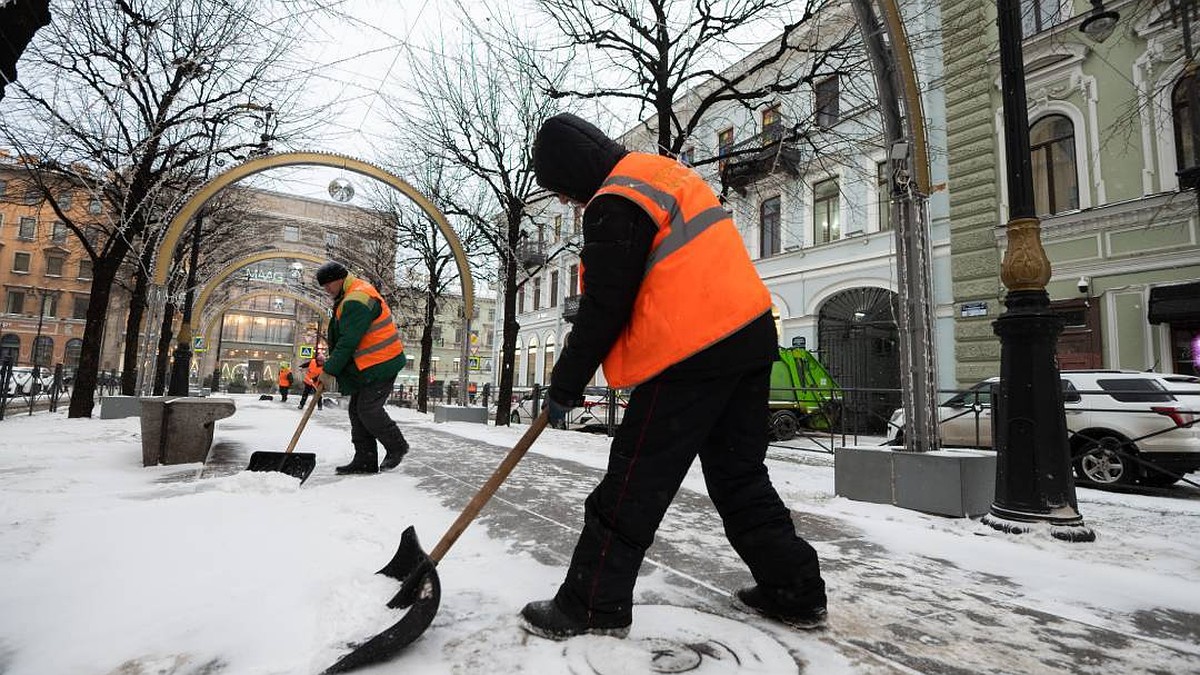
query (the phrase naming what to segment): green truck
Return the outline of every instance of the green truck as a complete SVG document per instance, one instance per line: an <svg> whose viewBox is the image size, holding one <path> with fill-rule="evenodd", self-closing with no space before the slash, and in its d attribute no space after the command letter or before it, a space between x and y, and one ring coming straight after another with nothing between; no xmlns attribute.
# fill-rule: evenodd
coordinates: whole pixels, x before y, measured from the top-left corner
<svg viewBox="0 0 1200 675"><path fill-rule="evenodd" d="M798 347L779 347L779 359L773 363L769 396L769 429L773 440L780 441L792 438L803 428L822 430L831 429L838 421L842 396L842 391L817 358L808 350Z"/></svg>

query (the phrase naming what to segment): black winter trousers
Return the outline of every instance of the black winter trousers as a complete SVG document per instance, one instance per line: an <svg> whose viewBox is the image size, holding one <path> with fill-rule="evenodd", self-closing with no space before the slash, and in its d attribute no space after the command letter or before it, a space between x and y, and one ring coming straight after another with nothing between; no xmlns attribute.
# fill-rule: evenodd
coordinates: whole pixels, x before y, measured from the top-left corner
<svg viewBox="0 0 1200 675"><path fill-rule="evenodd" d="M393 388L394 378L384 381L368 383L350 396L348 409L351 426L351 437L356 459L364 455L368 457L377 457L377 442L383 445L386 451L404 453L407 448L407 444L398 426L386 412L384 406Z"/></svg>
<svg viewBox="0 0 1200 675"><path fill-rule="evenodd" d="M652 380L635 388L611 447L607 473L585 502L585 522L565 579L555 598L566 613L598 626L626 624L630 621L633 590L642 560L665 513L695 457L700 458L708 492L724 524L725 535L760 585L794 591L805 604L825 606L826 597L815 549L796 534L790 513L771 484L765 464L769 367L702 380L677 381Z"/></svg>

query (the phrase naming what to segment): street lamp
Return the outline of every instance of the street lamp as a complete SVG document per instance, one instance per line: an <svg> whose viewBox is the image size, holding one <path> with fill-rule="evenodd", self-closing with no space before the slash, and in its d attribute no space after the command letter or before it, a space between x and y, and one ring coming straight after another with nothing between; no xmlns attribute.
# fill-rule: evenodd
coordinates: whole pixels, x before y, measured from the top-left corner
<svg viewBox="0 0 1200 675"><path fill-rule="evenodd" d="M1079 542L1094 541L1095 535L1078 512L1055 344L1064 321L1049 309L1049 297L1045 289L1052 271L1040 239L1040 224L1034 206L1028 118L1022 51L1021 0L997 0L1009 216L1006 226L1008 244L1002 264L1001 277L1006 288L1005 311L992 325L1001 342L1001 378L994 398L994 440L997 457L996 491L994 502L982 521L999 530L1014 533L1026 532L1036 524L1048 524L1054 538ZM1100 14L1092 14L1097 21L1108 16L1099 0L1092 0Z"/></svg>

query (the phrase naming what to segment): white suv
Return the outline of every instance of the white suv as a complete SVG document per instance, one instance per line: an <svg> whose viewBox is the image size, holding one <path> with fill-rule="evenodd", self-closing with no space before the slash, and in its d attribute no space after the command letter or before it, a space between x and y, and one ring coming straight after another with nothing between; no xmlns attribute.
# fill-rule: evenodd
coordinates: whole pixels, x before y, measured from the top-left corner
<svg viewBox="0 0 1200 675"><path fill-rule="evenodd" d="M572 409L567 417L565 428L574 430L601 431L607 428L609 403L608 394L609 390L604 387L589 386L585 388L583 405ZM510 423L529 423L533 420L532 392L519 393L514 392L510 418ZM615 417L614 424L618 424L622 421L627 402L627 393L618 389L615 396ZM543 398L546 390L542 391Z"/></svg>
<svg viewBox="0 0 1200 675"><path fill-rule="evenodd" d="M1128 484L1136 481L1153 486L1171 485L1178 480L1177 476L1200 469L1200 425L1194 424L1200 416L1200 400L1192 401L1172 394L1173 385L1157 373L1111 370L1061 371L1064 394L1064 408L1074 469L1080 480L1090 484ZM938 416L943 446L992 447L992 387L1000 378L990 378L938 406ZM891 428L899 430L893 443L902 443L904 415L902 408L891 415Z"/></svg>

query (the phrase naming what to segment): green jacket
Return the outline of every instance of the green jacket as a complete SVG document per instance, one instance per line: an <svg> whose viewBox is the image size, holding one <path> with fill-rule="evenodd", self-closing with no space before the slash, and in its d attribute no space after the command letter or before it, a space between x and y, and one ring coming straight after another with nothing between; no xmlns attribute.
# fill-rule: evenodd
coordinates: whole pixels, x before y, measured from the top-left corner
<svg viewBox="0 0 1200 675"><path fill-rule="evenodd" d="M385 380L393 380L406 363L406 355L402 353L389 360L359 371L353 360L353 355L371 323L380 316L382 309L380 303L372 299L364 303L359 297L345 297L346 289L355 277L350 274L344 281L342 291L335 300L335 307L343 305L340 320L336 311L330 320L327 334L329 353L324 366L324 372L336 377L339 391L346 394L353 394L367 384Z"/></svg>

